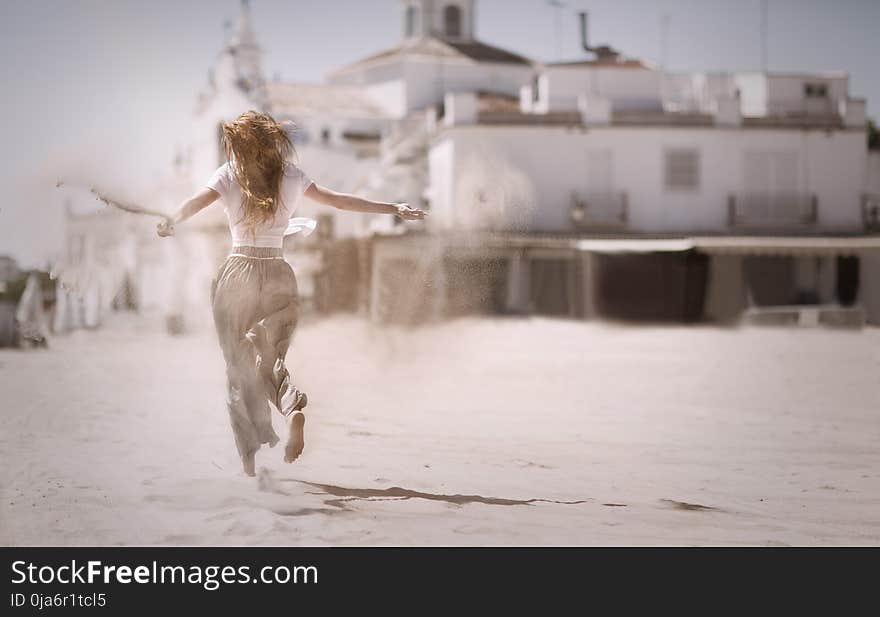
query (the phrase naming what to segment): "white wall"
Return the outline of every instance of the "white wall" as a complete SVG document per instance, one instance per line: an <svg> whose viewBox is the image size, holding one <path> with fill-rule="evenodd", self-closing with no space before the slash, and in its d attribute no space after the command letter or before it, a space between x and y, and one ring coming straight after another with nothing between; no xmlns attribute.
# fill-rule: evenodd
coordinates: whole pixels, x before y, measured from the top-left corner
<svg viewBox="0 0 880 617"><path fill-rule="evenodd" d="M316 114L300 115L292 117L285 114L275 116L280 120L293 120L297 126L297 130L294 134L294 142L298 151L304 146L317 146L322 145L354 153L358 150L358 146L348 141L343 135L347 132L382 135L390 128L391 121L383 118L366 118L344 117L333 114ZM328 130L329 137L326 144L323 140L323 130Z"/></svg>
<svg viewBox="0 0 880 617"><path fill-rule="evenodd" d="M428 220L429 227L449 228L453 222L453 200L454 168L455 160L454 156L455 140L447 137L432 145L428 153L429 181L428 194L431 215Z"/></svg>
<svg viewBox="0 0 880 617"><path fill-rule="evenodd" d="M542 76L539 87L539 100L536 104L536 108L543 111L569 111L576 110L578 96L583 94L611 100L613 109L661 109L661 72L643 69L600 67L548 67Z"/></svg>
<svg viewBox="0 0 880 617"><path fill-rule="evenodd" d="M733 75L726 73L702 73L696 72L680 74L666 73L661 78L661 89L663 100L663 107L668 111L715 113L718 108L719 100L734 100L738 85Z"/></svg>
<svg viewBox="0 0 880 617"><path fill-rule="evenodd" d="M221 159L218 128L221 122L234 120L242 113L253 108L253 103L236 89L217 95L208 107L194 117L192 127L192 136L190 144L192 149L192 171L196 179L207 179L219 165Z"/></svg>
<svg viewBox="0 0 880 617"><path fill-rule="evenodd" d="M525 65L476 63L466 62L451 64L414 61L406 61L405 66L405 76L407 87L406 111L412 111L440 103L447 92L464 92L485 91L518 97L521 86L530 82L534 74L532 68Z"/></svg>
<svg viewBox="0 0 880 617"><path fill-rule="evenodd" d="M745 151L794 151L797 155L799 191L818 194L820 231L858 231L862 228L860 198L865 162L864 133L859 131L826 133L819 131L695 128L598 127L591 130L534 126L512 127L465 126L448 129L433 145L452 150L455 163L431 166L431 187L451 182L456 186L482 168L488 187L499 186L493 179L521 173L530 179L534 191L530 228L539 231L570 231L569 213L572 191L589 192L587 166L589 151L608 150L612 161L612 191L627 191L629 203L629 230L646 232L727 231L727 195L749 190L743 183ZM669 190L664 187L664 150L677 147L696 148L700 153L700 189L695 191ZM436 205L439 211L448 212L447 224L461 223L464 213L480 206L457 190L439 193L452 201Z"/></svg>
<svg viewBox="0 0 880 617"><path fill-rule="evenodd" d="M572 67L550 66L542 74L539 89L539 101L533 105L536 113L576 109L577 95L584 94L594 97L610 99L614 110L664 108L676 111L698 111L712 114L719 98L733 98L737 89L740 93L742 115L749 117L761 117L775 114L802 113L838 113L848 96L848 78L844 76L789 74L740 73L736 74L708 73L665 74L659 71L593 66ZM804 94L805 83L826 84L828 88L828 99L807 98Z"/></svg>
<svg viewBox="0 0 880 617"><path fill-rule="evenodd" d="M734 80L740 93L741 107L741 112L744 117L762 117L767 115L767 76L763 73L739 73L734 76Z"/></svg>
<svg viewBox="0 0 880 617"><path fill-rule="evenodd" d="M421 60L410 58L404 60L370 66L331 77L330 83L361 85L377 98L378 102L398 117L440 103L447 92L485 91L518 97L521 86L530 83L535 71L530 65L499 63L479 63L464 59L438 61L434 59Z"/></svg>
<svg viewBox="0 0 880 617"><path fill-rule="evenodd" d="M314 181L333 190L362 194L368 186L370 175L378 168L378 160L374 158L358 158L351 153L340 150L324 148L318 145L308 145L299 149L300 166ZM321 205L308 199L304 199L295 215L316 218L321 215L330 215L334 220L334 237L339 238L361 236L367 228L369 219L372 215L342 211Z"/></svg>
<svg viewBox="0 0 880 617"><path fill-rule="evenodd" d="M193 188L203 186L221 163L222 158L220 150L219 129L221 122L234 120L242 113L254 108L254 104L237 88L227 88L218 93L206 108L193 118L190 146L192 158L190 172ZM192 221L192 225L198 227L226 225L226 218L222 208L208 208Z"/></svg>
<svg viewBox="0 0 880 617"><path fill-rule="evenodd" d="M804 147L807 153L805 171L809 175L801 181L805 191L817 193L819 203L819 219L823 228L832 229L838 228L861 232L863 226L860 196L866 156L866 139L864 131L850 131L826 133L822 131L809 131L804 138ZM788 141L794 145L798 138L793 136Z"/></svg>
<svg viewBox="0 0 880 617"><path fill-rule="evenodd" d="M827 111L833 113L837 113L839 101L847 99L848 93L848 78L844 76L834 77L820 75L794 74L771 74L767 75L767 104L769 113L804 112L825 112L823 101L814 99L807 99L804 94L804 85L808 83L817 84L826 84L828 89Z"/></svg>
<svg viewBox="0 0 880 617"><path fill-rule="evenodd" d="M365 87L367 92L385 112L396 118L400 118L406 115L407 111L407 91L406 82L400 78L377 82Z"/></svg>

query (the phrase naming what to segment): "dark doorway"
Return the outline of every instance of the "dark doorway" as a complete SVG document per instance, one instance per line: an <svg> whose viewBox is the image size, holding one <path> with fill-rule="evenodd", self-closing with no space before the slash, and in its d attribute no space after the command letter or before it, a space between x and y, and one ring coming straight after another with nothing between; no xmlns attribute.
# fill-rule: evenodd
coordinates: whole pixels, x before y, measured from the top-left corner
<svg viewBox="0 0 880 617"><path fill-rule="evenodd" d="M854 256L837 256L837 278L836 293L838 301L842 306L852 306L857 300L860 278L860 262L858 257Z"/></svg>
<svg viewBox="0 0 880 617"><path fill-rule="evenodd" d="M795 283L796 279L794 259L790 257L764 256L748 256L743 261L743 266L746 283L754 305L759 306L779 306L797 304L798 294Z"/></svg>
<svg viewBox="0 0 880 617"><path fill-rule="evenodd" d="M709 257L689 250L683 253L596 254L595 285L596 308L599 315L607 318L640 321L665 321L691 323L699 321L703 318Z"/></svg>
<svg viewBox="0 0 880 617"><path fill-rule="evenodd" d="M530 266L530 285L531 301L535 314L551 316L568 316L573 312L571 287L573 262L569 259L555 259L532 259Z"/></svg>

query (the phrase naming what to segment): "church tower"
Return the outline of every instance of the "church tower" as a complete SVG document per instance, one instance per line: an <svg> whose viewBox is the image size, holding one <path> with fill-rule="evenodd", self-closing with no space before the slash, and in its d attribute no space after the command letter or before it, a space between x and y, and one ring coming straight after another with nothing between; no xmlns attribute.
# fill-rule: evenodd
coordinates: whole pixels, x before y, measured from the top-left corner
<svg viewBox="0 0 880 617"><path fill-rule="evenodd" d="M200 93L195 108L193 128L194 133L193 146L187 156L187 166L195 178L208 177L225 159L225 153L221 143L222 123L233 120L241 113L251 109L268 111L268 90L262 69L262 53L253 26L250 1L241 0L239 15L234 21L227 21L224 25L224 43L208 73L208 83Z"/></svg>
<svg viewBox="0 0 880 617"><path fill-rule="evenodd" d="M434 37L452 42L459 42L464 43L474 41L474 0L402 0L403 8L403 34L405 39Z"/></svg>
<svg viewBox="0 0 880 617"><path fill-rule="evenodd" d="M261 107L265 104L265 81L262 70L262 51L259 47L252 23L249 0L241 0L241 11L233 27L228 28L226 45L223 50L217 64L220 79L235 86Z"/></svg>
<svg viewBox="0 0 880 617"><path fill-rule="evenodd" d="M225 51L232 58L238 86L244 91L259 96L258 91L264 87L262 62L263 52L257 42L257 38L251 21L250 0L241 0L241 12L230 37Z"/></svg>

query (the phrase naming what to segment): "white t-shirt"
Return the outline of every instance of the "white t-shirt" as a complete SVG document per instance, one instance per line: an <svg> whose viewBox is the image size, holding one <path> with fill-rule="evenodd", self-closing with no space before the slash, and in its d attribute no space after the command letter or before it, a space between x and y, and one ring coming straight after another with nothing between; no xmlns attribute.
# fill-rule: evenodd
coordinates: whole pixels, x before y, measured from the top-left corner
<svg viewBox="0 0 880 617"><path fill-rule="evenodd" d="M248 246L280 248L291 217L297 208L304 193L313 182L298 166L287 161L280 191L281 201L273 219L257 226L253 234L242 221L243 215L241 200L241 190L229 163L225 163L216 170L205 186L218 192L221 196L229 224L234 246Z"/></svg>

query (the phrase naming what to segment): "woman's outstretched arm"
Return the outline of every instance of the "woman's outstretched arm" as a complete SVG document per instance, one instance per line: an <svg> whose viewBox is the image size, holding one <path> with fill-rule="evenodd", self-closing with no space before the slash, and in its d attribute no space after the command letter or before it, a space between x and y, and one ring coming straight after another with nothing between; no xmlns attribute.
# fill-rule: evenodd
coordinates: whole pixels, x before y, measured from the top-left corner
<svg viewBox="0 0 880 617"><path fill-rule="evenodd" d="M190 198L186 200L174 214L163 220L157 226L157 232L159 236L164 237L170 236L174 234L174 225L183 222L197 213L215 201L220 197L220 193L210 188L203 188Z"/></svg>
<svg viewBox="0 0 880 617"><path fill-rule="evenodd" d="M366 199L350 194L338 192L316 184L312 183L306 191L305 196L319 203L343 210L361 212L385 214L393 214L405 220L421 220L428 214L420 209L411 207L405 203L380 202Z"/></svg>

